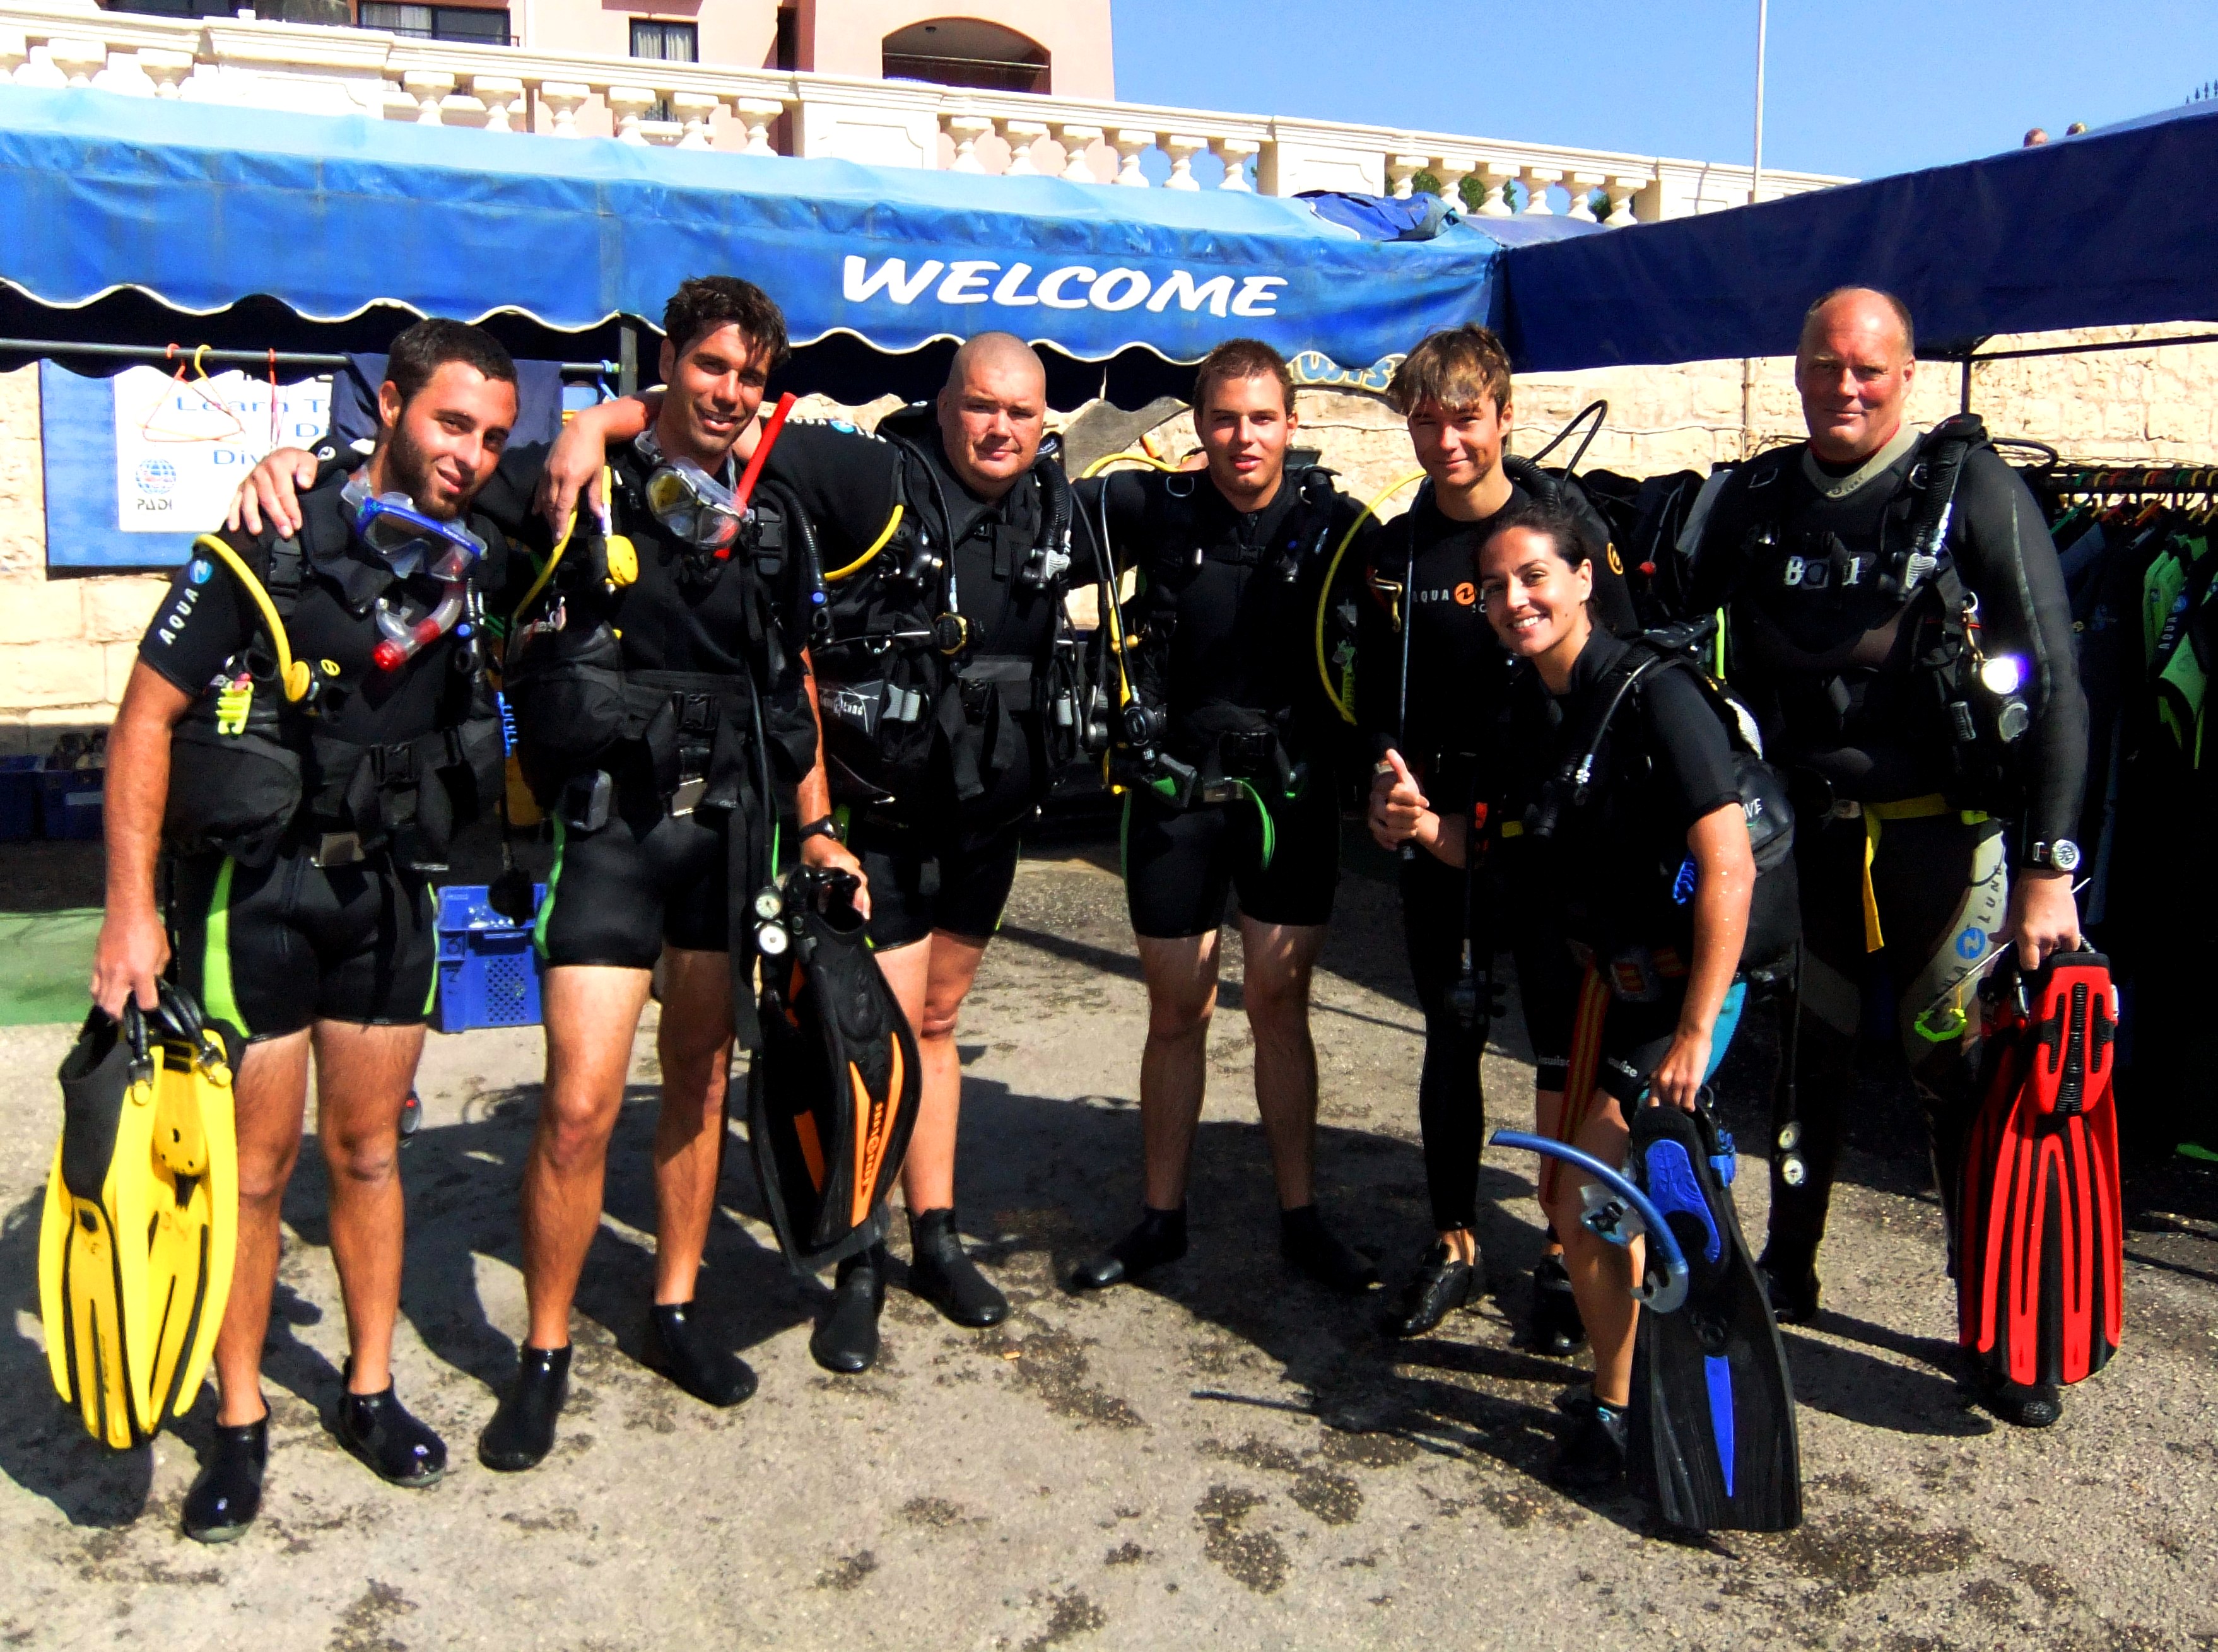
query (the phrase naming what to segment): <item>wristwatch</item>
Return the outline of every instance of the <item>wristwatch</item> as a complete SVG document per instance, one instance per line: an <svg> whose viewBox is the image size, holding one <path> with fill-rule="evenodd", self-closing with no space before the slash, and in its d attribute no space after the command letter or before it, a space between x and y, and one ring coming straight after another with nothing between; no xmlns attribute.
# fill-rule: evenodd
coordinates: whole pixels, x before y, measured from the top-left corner
<svg viewBox="0 0 2218 1652"><path fill-rule="evenodd" d="M2022 865L2031 869L2046 869L2068 874L2079 867L2083 855L2079 845L2068 838L2047 842L2038 841L2030 844L2022 857Z"/></svg>
<svg viewBox="0 0 2218 1652"><path fill-rule="evenodd" d="M814 837L821 836L838 840L839 834L833 815L827 814L798 827L795 835L796 842L802 842Z"/></svg>

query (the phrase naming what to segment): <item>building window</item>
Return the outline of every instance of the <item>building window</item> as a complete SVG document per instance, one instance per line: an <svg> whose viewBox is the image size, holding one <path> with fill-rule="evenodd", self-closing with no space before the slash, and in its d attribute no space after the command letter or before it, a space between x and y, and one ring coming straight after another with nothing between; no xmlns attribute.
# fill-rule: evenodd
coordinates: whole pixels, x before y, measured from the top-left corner
<svg viewBox="0 0 2218 1652"><path fill-rule="evenodd" d="M798 69L798 7L793 4L780 4L778 10L772 67L780 71L792 71Z"/></svg>
<svg viewBox="0 0 2218 1652"><path fill-rule="evenodd" d="M1046 94L1050 89L1050 54L1047 50L1018 32L988 22L963 18L945 18L906 27L883 38L882 71L887 80L905 80L994 90Z"/></svg>
<svg viewBox="0 0 2218 1652"><path fill-rule="evenodd" d="M107 0L107 9L114 11L174 17L232 16L239 8L243 0Z"/></svg>
<svg viewBox="0 0 2218 1652"><path fill-rule="evenodd" d="M390 0L360 0L357 22L360 28L385 30L407 37L504 46L511 43L510 15L507 9L411 3L394 3Z"/></svg>
<svg viewBox="0 0 2218 1652"><path fill-rule="evenodd" d="M694 63L698 61L697 26L694 23L633 19L630 24L630 55L635 59L670 62Z"/></svg>

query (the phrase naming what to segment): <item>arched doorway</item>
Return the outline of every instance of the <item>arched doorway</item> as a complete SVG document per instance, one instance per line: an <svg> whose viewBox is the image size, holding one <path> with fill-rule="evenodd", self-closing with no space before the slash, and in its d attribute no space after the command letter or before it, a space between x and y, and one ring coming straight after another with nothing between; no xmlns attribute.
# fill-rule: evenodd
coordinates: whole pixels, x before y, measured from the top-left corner
<svg viewBox="0 0 2218 1652"><path fill-rule="evenodd" d="M951 17L909 25L886 35L883 41L883 75L889 80L903 79L1003 91L1045 93L1050 90L1050 55L1045 48L1016 31L982 20Z"/></svg>

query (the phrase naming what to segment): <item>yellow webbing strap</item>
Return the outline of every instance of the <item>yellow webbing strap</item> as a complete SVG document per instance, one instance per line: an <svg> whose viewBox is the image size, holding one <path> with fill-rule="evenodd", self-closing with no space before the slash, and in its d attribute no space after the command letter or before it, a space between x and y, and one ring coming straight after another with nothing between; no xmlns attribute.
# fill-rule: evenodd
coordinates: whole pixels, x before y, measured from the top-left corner
<svg viewBox="0 0 2218 1652"><path fill-rule="evenodd" d="M826 573L823 577L827 585L850 577L868 565L883 549L897 530L903 518L905 505L896 501L891 514L880 535L856 560L837 570Z"/></svg>
<svg viewBox="0 0 2218 1652"><path fill-rule="evenodd" d="M1860 807L1865 827L1862 896L1867 953L1880 950L1885 944L1873 878L1873 869L1884 821L1931 818L1955 812L1942 794L1930 794L1915 798L1888 802L1864 802ZM1981 811L1961 811L1965 825L1977 825L1990 818Z"/></svg>
<svg viewBox="0 0 2218 1652"><path fill-rule="evenodd" d="M1341 702L1332 683L1323 647L1325 623L1335 579L1344 554L1364 522L1372 517L1379 506L1400 490L1424 478L1426 473L1421 469L1398 479L1372 498L1341 538L1328 566L1320 595L1314 630L1315 659L1327 697L1345 722L1353 725L1357 721L1351 708ZM1409 599L1405 592L1403 605L1405 624L1409 609Z"/></svg>
<svg viewBox="0 0 2218 1652"><path fill-rule="evenodd" d="M552 548L548 561L509 617L511 634L524 613L545 589L554 575L574 531L579 513L586 507L586 502L581 498L573 509L570 521ZM604 465L602 478L604 500L612 493L612 472Z"/></svg>
<svg viewBox="0 0 2218 1652"><path fill-rule="evenodd" d="M307 696L312 678L307 663L293 658L288 636L266 587L231 547L214 534L202 534L194 541L195 552L205 548L227 566L241 583L259 609L270 630L277 658L281 684L286 700L297 703Z"/></svg>

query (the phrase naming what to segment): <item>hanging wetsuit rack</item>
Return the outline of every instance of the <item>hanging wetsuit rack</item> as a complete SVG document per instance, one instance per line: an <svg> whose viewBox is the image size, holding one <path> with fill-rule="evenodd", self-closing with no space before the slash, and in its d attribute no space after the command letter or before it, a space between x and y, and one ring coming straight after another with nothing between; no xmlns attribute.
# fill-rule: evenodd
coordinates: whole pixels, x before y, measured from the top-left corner
<svg viewBox="0 0 2218 1652"><path fill-rule="evenodd" d="M336 353L208 349L188 353L182 346L152 346L46 339L0 338L0 356L23 355L50 358L77 356L161 362L189 355L195 362L226 366L303 368L322 371L344 370L352 358ZM559 370L565 378L592 381L617 376L617 362L561 362Z"/></svg>
<svg viewBox="0 0 2218 1652"><path fill-rule="evenodd" d="M2218 492L2218 468L2202 467L2054 466L2043 467L2029 474L2029 480L2042 489L2059 494L2158 495L2204 494Z"/></svg>

